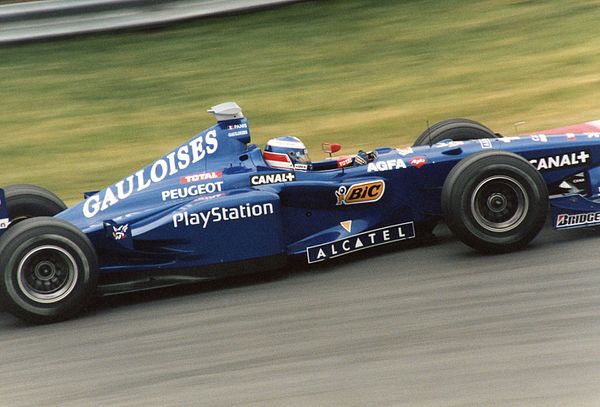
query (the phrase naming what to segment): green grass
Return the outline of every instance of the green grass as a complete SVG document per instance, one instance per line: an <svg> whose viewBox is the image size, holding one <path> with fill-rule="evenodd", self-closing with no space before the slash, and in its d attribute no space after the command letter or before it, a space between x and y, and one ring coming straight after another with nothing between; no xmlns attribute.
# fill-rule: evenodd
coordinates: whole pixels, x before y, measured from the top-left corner
<svg viewBox="0 0 600 407"><path fill-rule="evenodd" d="M252 126L253 142L262 145L269 137L291 133L302 138L313 152L313 158L323 157L319 150L321 141L342 142L344 153L383 145L406 146L429 124L448 117L468 117L481 121L499 132L513 133L513 122L526 121L520 131L543 129L600 118L600 37L597 26L600 16L598 1L406 1L338 0L334 1L309 1L258 13L199 20L161 30L103 35L0 48L0 129L1 185L28 181L46 186L71 203L79 199L81 191L93 190L120 179L214 123L205 110L212 105L233 99L241 105Z"/></svg>

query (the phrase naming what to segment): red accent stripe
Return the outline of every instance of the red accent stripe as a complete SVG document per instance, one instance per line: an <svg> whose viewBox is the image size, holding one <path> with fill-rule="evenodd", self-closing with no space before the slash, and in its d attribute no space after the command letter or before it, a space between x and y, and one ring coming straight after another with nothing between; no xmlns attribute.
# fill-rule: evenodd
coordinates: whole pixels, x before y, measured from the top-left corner
<svg viewBox="0 0 600 407"><path fill-rule="evenodd" d="M284 162L291 163L291 161L288 155L287 154L275 153L264 151L263 154L264 159L272 161Z"/></svg>

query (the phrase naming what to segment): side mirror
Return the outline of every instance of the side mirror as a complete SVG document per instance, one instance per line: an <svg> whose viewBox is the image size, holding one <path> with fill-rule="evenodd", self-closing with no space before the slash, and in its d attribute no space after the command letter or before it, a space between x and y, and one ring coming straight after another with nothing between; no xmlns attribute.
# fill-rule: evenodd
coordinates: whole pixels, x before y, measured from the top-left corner
<svg viewBox="0 0 600 407"><path fill-rule="evenodd" d="M341 150L341 144L335 143L322 143L322 150L326 153L331 157L332 154L337 152Z"/></svg>

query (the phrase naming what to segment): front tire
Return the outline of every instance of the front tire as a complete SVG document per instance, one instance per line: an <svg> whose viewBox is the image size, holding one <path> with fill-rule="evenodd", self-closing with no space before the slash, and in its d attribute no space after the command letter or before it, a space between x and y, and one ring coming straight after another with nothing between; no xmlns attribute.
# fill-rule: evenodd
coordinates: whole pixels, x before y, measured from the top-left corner
<svg viewBox="0 0 600 407"><path fill-rule="evenodd" d="M17 317L33 323L48 323L66 319L74 315L85 306L95 291L98 277L98 262L96 253L87 236L74 226L60 219L45 217L39 217L21 221L5 232L0 239L0 297L7 310Z"/></svg>
<svg viewBox="0 0 600 407"><path fill-rule="evenodd" d="M520 249L526 246L539 232L545 223L548 207L548 194L545 182L540 173L525 159L515 154L501 151L488 151L472 155L459 162L450 172L444 183L442 191L442 208L446 222L449 228L460 240L479 251L489 253L501 253Z"/></svg>

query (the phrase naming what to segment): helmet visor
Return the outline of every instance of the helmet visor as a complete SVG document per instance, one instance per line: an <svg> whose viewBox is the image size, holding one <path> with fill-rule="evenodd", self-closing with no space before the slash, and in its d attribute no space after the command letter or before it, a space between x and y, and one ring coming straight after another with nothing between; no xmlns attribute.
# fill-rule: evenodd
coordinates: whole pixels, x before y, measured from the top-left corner
<svg viewBox="0 0 600 407"><path fill-rule="evenodd" d="M305 164L309 164L310 160L307 149L296 149L289 151L289 153L288 153L291 158L293 162L298 163Z"/></svg>

